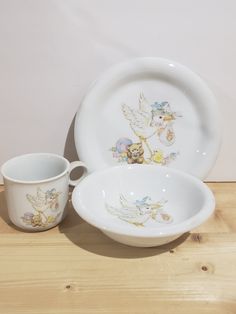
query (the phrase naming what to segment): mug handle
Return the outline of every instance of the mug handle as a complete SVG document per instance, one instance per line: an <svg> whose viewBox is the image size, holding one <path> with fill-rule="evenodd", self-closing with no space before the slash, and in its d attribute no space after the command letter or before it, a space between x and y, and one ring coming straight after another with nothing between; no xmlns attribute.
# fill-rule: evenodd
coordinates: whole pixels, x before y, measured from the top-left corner
<svg viewBox="0 0 236 314"><path fill-rule="evenodd" d="M88 173L88 169L87 167L83 162L79 161L75 161L70 163L69 176L73 169L77 168L82 167L84 168L84 172L82 176L78 179L74 180L70 179L70 176L69 179L69 185L74 186L76 186Z"/></svg>

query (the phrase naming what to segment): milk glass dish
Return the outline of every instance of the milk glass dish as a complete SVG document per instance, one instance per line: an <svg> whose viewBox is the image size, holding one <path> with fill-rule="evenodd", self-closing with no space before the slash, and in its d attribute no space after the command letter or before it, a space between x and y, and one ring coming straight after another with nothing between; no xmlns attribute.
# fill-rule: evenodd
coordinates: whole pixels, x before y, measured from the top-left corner
<svg viewBox="0 0 236 314"><path fill-rule="evenodd" d="M132 246L143 247L150 247L165 244L174 240L183 234L197 227L208 219L213 213L215 206L214 196L208 187L198 179L190 175L171 168L153 165L124 165L109 168L94 172L81 180L74 190L72 196L73 205L77 213L86 221L99 229L109 237L118 242Z"/></svg>
<svg viewBox="0 0 236 314"><path fill-rule="evenodd" d="M112 166L124 164L139 164L162 165L177 169L195 176L204 180L214 164L219 151L221 134L220 119L217 100L203 79L185 66L174 61L160 58L135 58L113 66L97 79L88 91L81 103L76 116L74 134L77 151L80 158L89 167L90 171L100 170Z"/></svg>

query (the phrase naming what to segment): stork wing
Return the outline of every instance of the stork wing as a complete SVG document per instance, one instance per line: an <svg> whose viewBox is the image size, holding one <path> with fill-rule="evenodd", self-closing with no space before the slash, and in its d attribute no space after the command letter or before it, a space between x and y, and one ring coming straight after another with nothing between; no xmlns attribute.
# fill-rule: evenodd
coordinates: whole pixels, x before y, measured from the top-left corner
<svg viewBox="0 0 236 314"><path fill-rule="evenodd" d="M109 213L123 219L133 219L138 217L139 216L138 211L137 209L130 209L116 208L108 204L106 204L106 208Z"/></svg>
<svg viewBox="0 0 236 314"><path fill-rule="evenodd" d="M46 201L45 197L45 193L39 188L37 190L37 200L39 204L44 204Z"/></svg>
<svg viewBox="0 0 236 314"><path fill-rule="evenodd" d="M139 110L143 112L149 113L150 111L150 107L143 93L140 93L139 98Z"/></svg>
<svg viewBox="0 0 236 314"><path fill-rule="evenodd" d="M28 201L33 205L31 206L36 206L37 202L36 198L33 196L29 194L27 194L26 197Z"/></svg>
<svg viewBox="0 0 236 314"><path fill-rule="evenodd" d="M127 200L127 197L126 199L122 193L120 196L120 203L122 207L126 208L130 208L134 209L137 207L131 202L133 201Z"/></svg>
<svg viewBox="0 0 236 314"><path fill-rule="evenodd" d="M128 106L125 104L123 104L122 109L123 113L127 120L129 120L131 125L132 124L135 127L141 128L145 128L150 125L151 117L151 116L149 113L138 110L133 109Z"/></svg>

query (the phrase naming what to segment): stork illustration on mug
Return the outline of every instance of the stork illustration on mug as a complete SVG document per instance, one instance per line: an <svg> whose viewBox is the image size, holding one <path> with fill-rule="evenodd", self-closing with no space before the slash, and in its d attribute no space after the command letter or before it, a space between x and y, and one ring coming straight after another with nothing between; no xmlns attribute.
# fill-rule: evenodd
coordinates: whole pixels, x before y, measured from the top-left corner
<svg viewBox="0 0 236 314"><path fill-rule="evenodd" d="M55 188L48 190L44 192L40 187L38 187L35 195L27 194L26 197L29 203L31 204L33 211L25 212L23 217L21 217L23 221L26 225L30 225L33 227L44 227L54 223L61 216L61 212L59 210L59 196L62 192L57 192Z"/></svg>

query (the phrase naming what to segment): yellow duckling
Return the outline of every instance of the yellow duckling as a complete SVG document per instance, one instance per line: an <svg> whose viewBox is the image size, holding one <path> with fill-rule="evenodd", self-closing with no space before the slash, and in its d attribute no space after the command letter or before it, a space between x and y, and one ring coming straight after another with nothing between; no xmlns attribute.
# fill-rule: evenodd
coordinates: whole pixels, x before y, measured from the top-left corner
<svg viewBox="0 0 236 314"><path fill-rule="evenodd" d="M154 162L162 164L164 161L164 156L162 151L154 151L154 153L152 157L152 159Z"/></svg>

